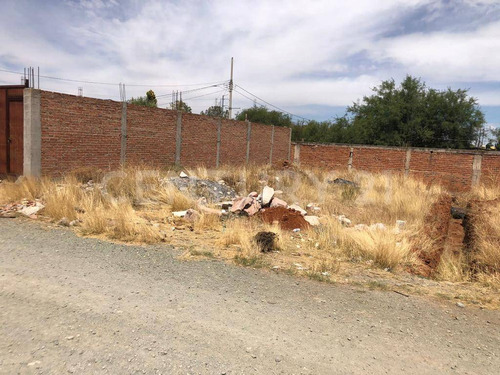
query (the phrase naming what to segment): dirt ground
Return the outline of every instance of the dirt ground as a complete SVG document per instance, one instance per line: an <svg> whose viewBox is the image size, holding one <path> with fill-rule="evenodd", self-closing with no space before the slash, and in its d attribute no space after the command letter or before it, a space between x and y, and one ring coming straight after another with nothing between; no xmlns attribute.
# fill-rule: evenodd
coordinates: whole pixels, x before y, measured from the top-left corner
<svg viewBox="0 0 500 375"><path fill-rule="evenodd" d="M391 291L372 291L351 286L321 283L266 271L239 267L215 260L188 262L179 260L180 251L166 245L146 246L127 246L89 238L79 238L73 232L19 219L1 219L0 227L0 374L120 373L125 374L365 374L497 374L500 367L500 312L483 310L470 306L463 308L444 301L439 303L419 296L406 297Z"/></svg>

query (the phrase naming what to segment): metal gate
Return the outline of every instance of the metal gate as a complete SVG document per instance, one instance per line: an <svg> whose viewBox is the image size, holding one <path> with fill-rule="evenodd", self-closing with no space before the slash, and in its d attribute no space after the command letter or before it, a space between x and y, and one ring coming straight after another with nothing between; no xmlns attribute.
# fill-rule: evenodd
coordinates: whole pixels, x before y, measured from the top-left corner
<svg viewBox="0 0 500 375"><path fill-rule="evenodd" d="M0 174L5 175L23 175L23 92L25 86L0 86Z"/></svg>

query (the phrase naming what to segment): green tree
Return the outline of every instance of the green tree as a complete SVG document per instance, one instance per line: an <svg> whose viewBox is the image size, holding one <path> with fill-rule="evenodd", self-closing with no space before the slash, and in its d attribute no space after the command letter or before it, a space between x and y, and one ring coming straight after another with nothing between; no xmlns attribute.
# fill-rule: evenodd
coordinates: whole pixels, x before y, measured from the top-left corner
<svg viewBox="0 0 500 375"><path fill-rule="evenodd" d="M260 123L270 125L289 127L293 125L292 121L291 116L274 110L270 110L262 106L258 106L254 105L254 106L250 108L244 109L236 115L236 119L242 121L246 119L252 122Z"/></svg>
<svg viewBox="0 0 500 375"><path fill-rule="evenodd" d="M170 103L170 109L175 110L179 110L186 113L192 113L192 111L191 107L187 105L188 104L183 101L179 101L179 100L174 103Z"/></svg>
<svg viewBox="0 0 500 375"><path fill-rule="evenodd" d="M201 111L200 113L201 115L205 115L213 117L220 117L227 118L228 116L228 110L223 110L222 106L213 105L215 106L211 106L205 111Z"/></svg>
<svg viewBox="0 0 500 375"><path fill-rule="evenodd" d="M383 81L380 86L373 89L374 93L370 96L365 96L361 102L355 103L346 110L352 119L352 132L356 137L356 143L398 146L443 147L450 148L469 148L474 146L479 131L485 122L484 115L479 108L476 99L468 96L467 91L460 89L455 91L450 89L443 91L430 89L419 79L407 76L400 86L396 87L394 80Z"/></svg>
<svg viewBox="0 0 500 375"><path fill-rule="evenodd" d="M150 107L157 107L157 101L156 96L153 90L149 90L146 94L146 96L134 98L133 97L127 102L130 104L145 106Z"/></svg>

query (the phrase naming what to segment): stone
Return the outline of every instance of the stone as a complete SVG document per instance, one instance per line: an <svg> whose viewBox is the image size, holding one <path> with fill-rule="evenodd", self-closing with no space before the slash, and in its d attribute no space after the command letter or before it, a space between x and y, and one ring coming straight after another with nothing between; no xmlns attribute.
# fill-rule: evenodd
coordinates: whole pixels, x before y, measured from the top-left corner
<svg viewBox="0 0 500 375"><path fill-rule="evenodd" d="M185 214L184 217L185 220L192 222L194 222L198 220L200 216L199 212L193 209L188 209Z"/></svg>
<svg viewBox="0 0 500 375"><path fill-rule="evenodd" d="M265 206L269 205L274 195L274 189L268 186L264 186L262 193L262 205Z"/></svg>
<svg viewBox="0 0 500 375"><path fill-rule="evenodd" d="M462 302L458 302L456 303L457 307L464 308L465 308L465 304L462 303Z"/></svg>
<svg viewBox="0 0 500 375"><path fill-rule="evenodd" d="M283 207L287 207L287 203L283 200L276 197L273 197L273 199L271 201L270 207L276 207L280 206Z"/></svg>
<svg viewBox="0 0 500 375"><path fill-rule="evenodd" d="M373 231L376 230L381 231L385 231L387 229L385 225L382 223L378 223L370 225L369 229Z"/></svg>
<svg viewBox="0 0 500 375"><path fill-rule="evenodd" d="M292 209L299 212L304 216L307 215L307 211L303 209L297 204L293 204L288 206L289 209Z"/></svg>
<svg viewBox="0 0 500 375"><path fill-rule="evenodd" d="M66 226L66 227L70 226L70 221L65 217L63 217L63 218L59 220L57 224L61 226Z"/></svg>
<svg viewBox="0 0 500 375"><path fill-rule="evenodd" d="M29 216L37 214L38 212L39 211L44 208L44 205L37 203L36 205L32 206L25 206L21 209L18 211L22 214L29 217Z"/></svg>
<svg viewBox="0 0 500 375"><path fill-rule="evenodd" d="M183 211L179 211L173 212L171 213L175 216L173 217L184 217L186 215L187 211L187 210Z"/></svg>
<svg viewBox="0 0 500 375"><path fill-rule="evenodd" d="M309 215L305 215L304 218L310 225L315 226L319 226L320 224L319 218L316 216Z"/></svg>
<svg viewBox="0 0 500 375"><path fill-rule="evenodd" d="M250 216L252 216L259 212L261 208L261 204L256 200L253 200L250 206L247 207L243 210Z"/></svg>
<svg viewBox="0 0 500 375"><path fill-rule="evenodd" d="M350 219L349 219L344 215L340 215L336 218L338 218L338 220L343 226L350 227L352 223Z"/></svg>
<svg viewBox="0 0 500 375"><path fill-rule="evenodd" d="M179 175L179 177L184 178L188 178L188 175L186 173L182 171Z"/></svg>
<svg viewBox="0 0 500 375"><path fill-rule="evenodd" d="M256 198L260 195L256 192L251 192L248 196L249 197Z"/></svg>
<svg viewBox="0 0 500 375"><path fill-rule="evenodd" d="M253 198L249 197L244 197L240 198L235 198L232 203L232 207L231 207L230 211L234 213L240 212L244 210L244 208L252 204L254 200Z"/></svg>

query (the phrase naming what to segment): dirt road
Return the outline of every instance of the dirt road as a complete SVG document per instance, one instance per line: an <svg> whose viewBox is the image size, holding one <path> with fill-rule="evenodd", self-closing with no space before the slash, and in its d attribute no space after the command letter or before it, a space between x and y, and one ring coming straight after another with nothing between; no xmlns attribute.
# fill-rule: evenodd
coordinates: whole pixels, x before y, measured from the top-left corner
<svg viewBox="0 0 500 375"><path fill-rule="evenodd" d="M361 291L352 287L329 285L259 270L240 268L215 261L183 262L176 259L178 253L166 246L125 246L76 236L68 230L54 229L16 219L0 219L0 373L86 374L95 373L130 374L421 374L498 374L500 366L500 313L437 303L420 297L405 297L392 292Z"/></svg>

